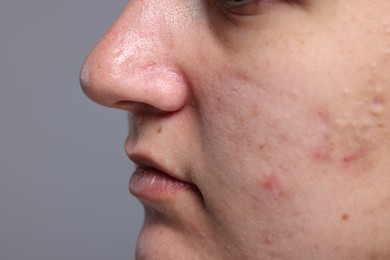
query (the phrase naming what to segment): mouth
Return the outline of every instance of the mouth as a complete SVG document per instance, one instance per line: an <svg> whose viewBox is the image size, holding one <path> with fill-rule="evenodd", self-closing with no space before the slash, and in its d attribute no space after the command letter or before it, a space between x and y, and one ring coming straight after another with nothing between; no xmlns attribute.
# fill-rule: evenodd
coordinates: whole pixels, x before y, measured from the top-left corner
<svg viewBox="0 0 390 260"><path fill-rule="evenodd" d="M142 200L154 201L158 201L163 200L176 195L178 192L194 190L195 186L190 183L181 181L169 175L154 168L146 167L137 167L131 177L129 185L129 189L131 193Z"/></svg>
<svg viewBox="0 0 390 260"><path fill-rule="evenodd" d="M151 160L142 156L134 155L129 155L130 158L137 166L130 179L129 188L130 193L141 200L153 202L158 202L171 199L183 192L197 192L197 187L192 183L179 179L171 174L169 174Z"/></svg>

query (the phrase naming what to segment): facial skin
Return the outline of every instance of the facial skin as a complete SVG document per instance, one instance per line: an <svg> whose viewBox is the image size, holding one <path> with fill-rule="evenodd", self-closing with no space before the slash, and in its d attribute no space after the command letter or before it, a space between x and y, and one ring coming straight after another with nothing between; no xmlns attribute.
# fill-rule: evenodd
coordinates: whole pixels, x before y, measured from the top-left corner
<svg viewBox="0 0 390 260"><path fill-rule="evenodd" d="M390 2L386 0L366 1L361 0L243 1L241 6L228 7L229 0L132 0L116 22L91 52L82 69L81 81L84 92L93 100L103 105L128 111L131 122L126 147L127 154L146 154L182 179L194 184L200 192L180 192L168 199L156 201L140 198L145 207L145 221L137 246L137 259L390 259Z"/></svg>

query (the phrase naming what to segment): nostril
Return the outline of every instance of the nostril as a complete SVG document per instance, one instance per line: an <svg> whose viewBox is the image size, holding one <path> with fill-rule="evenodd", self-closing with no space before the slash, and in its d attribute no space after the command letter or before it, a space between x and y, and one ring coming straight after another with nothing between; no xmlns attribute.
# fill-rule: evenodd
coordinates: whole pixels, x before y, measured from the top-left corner
<svg viewBox="0 0 390 260"><path fill-rule="evenodd" d="M120 109L127 110L133 110L135 104L133 102L127 101L120 101L116 103L115 104L114 106Z"/></svg>
<svg viewBox="0 0 390 260"><path fill-rule="evenodd" d="M147 105L143 103L139 103L130 101L123 100L125 101L119 101L114 104L113 103L113 107L119 109L128 111L133 112L140 110L143 110L142 106L146 106Z"/></svg>

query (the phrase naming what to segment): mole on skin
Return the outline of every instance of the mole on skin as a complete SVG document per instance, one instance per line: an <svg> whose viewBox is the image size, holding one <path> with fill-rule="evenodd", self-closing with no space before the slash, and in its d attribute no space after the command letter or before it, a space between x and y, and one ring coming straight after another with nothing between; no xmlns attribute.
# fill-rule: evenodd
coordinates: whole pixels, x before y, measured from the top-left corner
<svg viewBox="0 0 390 260"><path fill-rule="evenodd" d="M343 214L341 217L341 218L343 221L347 221L349 219L349 215L347 214Z"/></svg>

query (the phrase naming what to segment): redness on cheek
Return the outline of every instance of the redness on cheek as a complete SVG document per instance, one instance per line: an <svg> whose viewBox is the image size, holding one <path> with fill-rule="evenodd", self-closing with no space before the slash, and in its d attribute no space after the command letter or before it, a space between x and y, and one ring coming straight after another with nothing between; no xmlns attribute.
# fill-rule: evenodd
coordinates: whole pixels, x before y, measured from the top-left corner
<svg viewBox="0 0 390 260"><path fill-rule="evenodd" d="M333 155L334 151L334 144L332 141L331 135L329 131L331 127L331 118L328 111L324 109L318 109L315 115L318 122L317 125L318 129L316 134L318 135L319 140L319 144L311 151L311 156L315 162L324 163L330 163L334 161Z"/></svg>
<svg viewBox="0 0 390 260"><path fill-rule="evenodd" d="M344 166L348 167L349 166L356 161L363 157L364 151L365 150L361 149L353 153L349 154L348 154L341 159Z"/></svg>
<svg viewBox="0 0 390 260"><path fill-rule="evenodd" d="M337 152L334 146L337 144L332 144L328 142L324 142L321 146L316 148L313 152L311 157L313 158L314 162L324 164L334 164L342 166L346 168L346 169L350 167L355 163L364 158L365 153L365 149L362 147L356 150L352 150L352 152L347 152L339 149Z"/></svg>
<svg viewBox="0 0 390 260"><path fill-rule="evenodd" d="M367 154L367 150L369 146L369 140L365 137L367 129L366 125L359 125L359 122L352 121L352 123L337 124L337 120L332 118L326 110L319 110L316 114L317 122L317 140L313 140L316 144L313 149L310 150L310 156L315 163L325 165L337 165L348 169L353 165L364 159Z"/></svg>
<svg viewBox="0 0 390 260"><path fill-rule="evenodd" d="M278 189L279 187L279 182L278 178L274 175L270 175L265 177L261 180L260 179L260 183L263 189L267 191L272 192Z"/></svg>
<svg viewBox="0 0 390 260"><path fill-rule="evenodd" d="M314 161L322 163L329 163L333 161L332 153L333 149L330 144L326 144L326 145L316 148L313 152L312 157L314 160Z"/></svg>
<svg viewBox="0 0 390 260"><path fill-rule="evenodd" d="M277 200L281 198L286 197L286 193L282 186L281 182L279 178L276 173L272 173L268 175L266 175L261 177L258 183L262 191L266 192L272 196L272 198L277 199Z"/></svg>

